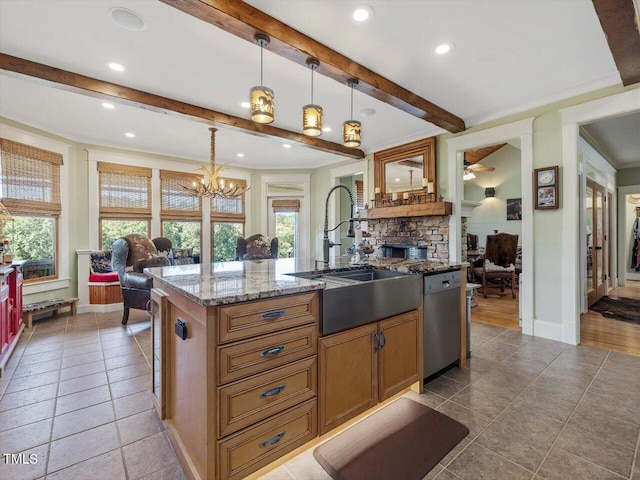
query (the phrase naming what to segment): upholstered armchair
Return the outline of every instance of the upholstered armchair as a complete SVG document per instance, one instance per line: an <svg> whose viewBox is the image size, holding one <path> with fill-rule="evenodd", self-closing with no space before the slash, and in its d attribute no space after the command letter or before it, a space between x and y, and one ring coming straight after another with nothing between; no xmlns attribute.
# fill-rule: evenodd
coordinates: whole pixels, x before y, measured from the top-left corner
<svg viewBox="0 0 640 480"><path fill-rule="evenodd" d="M500 233L493 235L487 235L484 258L478 260L479 266L475 263L473 269L474 277L477 281L482 283L483 296L487 299L487 287L499 287L501 292L504 292L505 285L510 287L513 298L515 298L516 270L515 266L517 253L518 235L514 235L505 233Z"/></svg>
<svg viewBox="0 0 640 480"><path fill-rule="evenodd" d="M255 234L245 239L241 237L238 237L236 251L236 260L273 259L278 259L278 237L271 238L259 234Z"/></svg>
<svg viewBox="0 0 640 480"><path fill-rule="evenodd" d="M153 241L159 241L158 245L166 252L171 250L170 240L163 237L151 241L145 236L137 234L131 234L113 241L112 261L114 270L117 271L122 293L124 308L122 320L123 325L127 324L130 308L148 311L148 303L150 299L150 292L153 285L153 279L142 272L145 267L170 266L168 254L164 256L160 255ZM169 242L167 250L167 239Z"/></svg>

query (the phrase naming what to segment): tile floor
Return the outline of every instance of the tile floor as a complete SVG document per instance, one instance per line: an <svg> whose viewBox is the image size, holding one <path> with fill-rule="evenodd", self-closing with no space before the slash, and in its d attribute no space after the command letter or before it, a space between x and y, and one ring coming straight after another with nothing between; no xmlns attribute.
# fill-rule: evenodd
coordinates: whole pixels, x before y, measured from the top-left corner
<svg viewBox="0 0 640 480"><path fill-rule="evenodd" d="M453 368L428 383L424 395L407 394L411 397L468 425L471 433L428 474L424 479L640 479L640 357L533 338L512 330L475 323L472 327L473 357L466 371ZM23 479L180 479L185 478L152 407L148 355L150 348L149 322L143 313L134 313L127 328L120 326L120 314L84 314L37 321L33 330L23 336L0 382L0 453L25 453L22 464L12 464L0 456L0 478ZM326 480L330 478L314 460L310 449L266 475L261 480Z"/></svg>

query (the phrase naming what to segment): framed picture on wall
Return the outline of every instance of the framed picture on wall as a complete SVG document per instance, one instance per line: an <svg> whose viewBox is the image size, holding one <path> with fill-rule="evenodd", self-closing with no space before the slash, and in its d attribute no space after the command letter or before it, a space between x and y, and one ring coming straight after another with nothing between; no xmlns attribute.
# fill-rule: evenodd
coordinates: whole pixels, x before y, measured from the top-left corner
<svg viewBox="0 0 640 480"><path fill-rule="evenodd" d="M535 209L557 209L559 205L558 176L558 166L553 166L551 167L540 168L534 170L534 191L536 194Z"/></svg>
<svg viewBox="0 0 640 480"><path fill-rule="evenodd" d="M522 198L517 198L513 199L506 199L506 209L507 213L506 218L508 220L522 220Z"/></svg>

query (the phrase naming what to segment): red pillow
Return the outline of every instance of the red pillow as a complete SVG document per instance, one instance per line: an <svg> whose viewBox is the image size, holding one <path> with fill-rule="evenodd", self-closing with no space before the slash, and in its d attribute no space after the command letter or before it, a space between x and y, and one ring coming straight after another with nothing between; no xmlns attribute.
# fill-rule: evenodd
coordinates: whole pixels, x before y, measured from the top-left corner
<svg viewBox="0 0 640 480"><path fill-rule="evenodd" d="M108 273L94 273L90 274L89 281L94 282L105 283L118 281L118 272L110 272Z"/></svg>

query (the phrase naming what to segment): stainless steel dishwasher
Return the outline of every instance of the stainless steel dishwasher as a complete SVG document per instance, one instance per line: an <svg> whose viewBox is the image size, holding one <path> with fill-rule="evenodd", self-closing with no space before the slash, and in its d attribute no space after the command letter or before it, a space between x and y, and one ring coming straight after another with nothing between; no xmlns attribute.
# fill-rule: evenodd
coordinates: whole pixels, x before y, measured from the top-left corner
<svg viewBox="0 0 640 480"><path fill-rule="evenodd" d="M460 338L461 292L462 274L460 270L424 275L424 296L423 309L424 378L426 378L451 364L459 360L460 348Z"/></svg>

